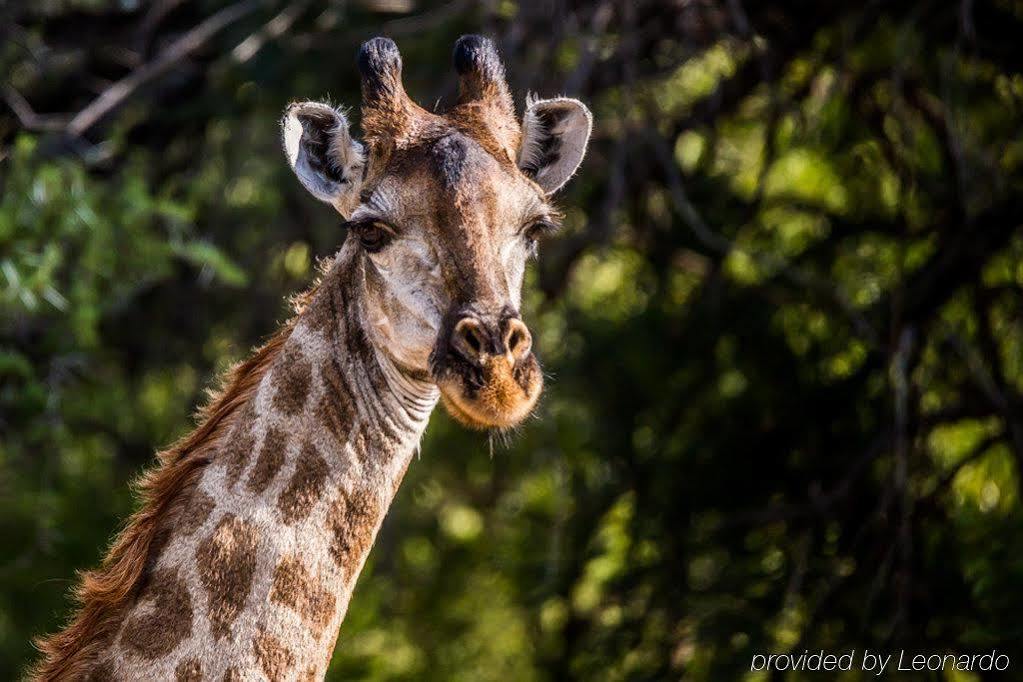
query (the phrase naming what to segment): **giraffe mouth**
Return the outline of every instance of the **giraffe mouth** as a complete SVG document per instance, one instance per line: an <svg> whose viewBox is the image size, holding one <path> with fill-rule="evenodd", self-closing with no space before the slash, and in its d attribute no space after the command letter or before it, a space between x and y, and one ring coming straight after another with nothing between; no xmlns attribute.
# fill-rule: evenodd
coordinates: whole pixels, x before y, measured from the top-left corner
<svg viewBox="0 0 1023 682"><path fill-rule="evenodd" d="M532 353L512 364L506 356L493 355L483 358L478 364L448 357L446 362L434 364L434 378L441 391L442 404L452 417L467 427L478 430L511 428L522 422L534 408L542 391L543 379L539 363Z"/></svg>

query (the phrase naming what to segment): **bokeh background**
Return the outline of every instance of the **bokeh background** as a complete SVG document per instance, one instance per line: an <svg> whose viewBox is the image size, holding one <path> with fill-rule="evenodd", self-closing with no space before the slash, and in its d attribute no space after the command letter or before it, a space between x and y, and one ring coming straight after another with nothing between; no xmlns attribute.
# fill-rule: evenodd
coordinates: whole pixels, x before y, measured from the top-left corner
<svg viewBox="0 0 1023 682"><path fill-rule="evenodd" d="M0 679L14 679L32 657L30 638L63 622L75 569L94 565L133 504L129 484L161 447L187 431L207 386L289 315L285 296L302 289L344 238L339 218L300 189L281 154L277 120L291 99L326 98L359 111L354 53L362 40L381 33L399 41L409 91L428 107L453 101L451 47L462 32L482 32L498 41L520 108L527 90L587 100L597 120L589 155L562 199L568 228L530 268L526 312L551 379L539 415L506 440L464 432L438 410L360 581L328 678L339 680L748 680L753 653L862 647L1012 654L1015 679L1023 668L1023 517L1019 487L1023 448L1023 2L607 0L593 3L247 0L25 0L0 7Z"/></svg>

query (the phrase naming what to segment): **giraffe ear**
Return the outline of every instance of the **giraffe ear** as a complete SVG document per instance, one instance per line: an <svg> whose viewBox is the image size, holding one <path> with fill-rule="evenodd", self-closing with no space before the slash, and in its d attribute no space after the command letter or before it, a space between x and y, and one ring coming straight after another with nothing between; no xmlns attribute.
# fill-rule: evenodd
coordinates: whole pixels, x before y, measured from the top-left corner
<svg viewBox="0 0 1023 682"><path fill-rule="evenodd" d="M564 185L575 172L584 157L592 126L592 116L588 108L579 100L568 98L540 100L529 97L524 115L521 146L518 155L518 165L523 172L533 178L548 194L552 194Z"/></svg>
<svg viewBox="0 0 1023 682"><path fill-rule="evenodd" d="M314 102L292 103L286 110L281 124L284 150L291 167L304 187L316 198L333 206L347 219L358 203L359 191L364 176L365 156L363 145L350 136L348 120L342 111L326 104Z"/></svg>

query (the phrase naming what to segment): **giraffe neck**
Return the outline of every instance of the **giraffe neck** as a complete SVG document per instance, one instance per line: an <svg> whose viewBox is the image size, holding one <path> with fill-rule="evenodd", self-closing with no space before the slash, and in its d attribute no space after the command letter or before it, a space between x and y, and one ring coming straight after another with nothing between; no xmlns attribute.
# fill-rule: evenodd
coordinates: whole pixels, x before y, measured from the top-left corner
<svg viewBox="0 0 1023 682"><path fill-rule="evenodd" d="M322 281L254 393L224 432L195 486L183 496L146 582L116 635L110 670L123 679L319 679L325 672L356 581L382 521L420 439L438 396L434 385L404 375L371 342L363 322L363 272L353 250L345 248Z"/></svg>

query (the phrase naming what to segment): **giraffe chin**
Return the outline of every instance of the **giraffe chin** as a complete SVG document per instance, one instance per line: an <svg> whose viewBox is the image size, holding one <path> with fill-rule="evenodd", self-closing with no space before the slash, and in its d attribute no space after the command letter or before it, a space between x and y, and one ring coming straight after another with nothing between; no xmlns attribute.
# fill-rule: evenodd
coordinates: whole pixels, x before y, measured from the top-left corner
<svg viewBox="0 0 1023 682"><path fill-rule="evenodd" d="M529 355L513 367L504 356L491 356L485 359L481 367L445 368L436 379L446 411L456 420L468 428L479 430L511 428L522 422L530 413L536 404L543 387L542 373L534 355Z"/></svg>

